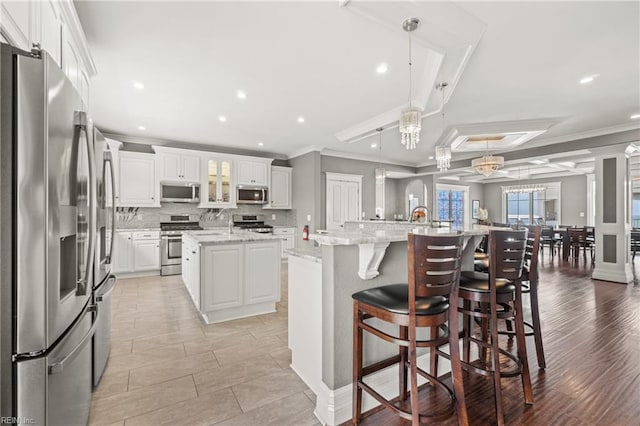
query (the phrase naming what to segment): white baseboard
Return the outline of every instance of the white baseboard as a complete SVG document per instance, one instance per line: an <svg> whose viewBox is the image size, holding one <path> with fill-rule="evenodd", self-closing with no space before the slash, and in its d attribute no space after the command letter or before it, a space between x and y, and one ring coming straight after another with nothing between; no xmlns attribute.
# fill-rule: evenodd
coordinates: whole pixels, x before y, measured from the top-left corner
<svg viewBox="0 0 640 426"><path fill-rule="evenodd" d="M622 283L626 284L633 281L633 273L629 263L627 263L621 268L617 266L615 267L611 267L602 263L596 263L595 267L592 274L592 279L606 281Z"/></svg>
<svg viewBox="0 0 640 426"><path fill-rule="evenodd" d="M322 424L332 426L338 425L344 423L352 418L352 383L334 390L329 389L323 381L319 387L318 391L314 390L317 398L314 413ZM394 365L368 377L364 380L380 394L387 399L392 399L399 396L398 366ZM380 404L372 397L363 391L363 412L373 409ZM418 357L418 364L425 369L429 362L429 356L426 354ZM419 386L427 382L425 379L419 376ZM442 374L443 368L439 367L439 374ZM440 358L441 362L447 360Z"/></svg>
<svg viewBox="0 0 640 426"><path fill-rule="evenodd" d="M149 271L127 272L114 272L115 275L120 279L137 278L151 276L160 276L160 270L147 270Z"/></svg>

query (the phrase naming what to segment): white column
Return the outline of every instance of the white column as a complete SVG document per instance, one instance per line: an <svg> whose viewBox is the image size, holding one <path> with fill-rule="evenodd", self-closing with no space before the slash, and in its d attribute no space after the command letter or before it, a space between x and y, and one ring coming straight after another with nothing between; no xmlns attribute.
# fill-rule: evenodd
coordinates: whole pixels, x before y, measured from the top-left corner
<svg viewBox="0 0 640 426"><path fill-rule="evenodd" d="M595 161L596 195L595 230L596 252L594 269L592 275L593 279L624 283L630 283L633 279L629 255L630 245L631 217L631 190L628 169L628 157L624 151L624 147L609 148L609 153L597 155Z"/></svg>

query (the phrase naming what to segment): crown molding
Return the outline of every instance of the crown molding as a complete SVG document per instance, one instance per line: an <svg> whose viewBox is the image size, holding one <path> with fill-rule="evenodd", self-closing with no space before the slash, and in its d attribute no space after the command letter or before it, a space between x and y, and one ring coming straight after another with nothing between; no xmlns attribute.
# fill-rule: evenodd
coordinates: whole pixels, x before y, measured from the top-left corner
<svg viewBox="0 0 640 426"><path fill-rule="evenodd" d="M376 163L380 163L380 159L374 156L359 154L347 153L339 151L325 149L320 152L321 156L327 156L348 159L371 162ZM395 165L415 169L415 165L411 163L407 162L384 160L383 163L385 165Z"/></svg>
<svg viewBox="0 0 640 426"><path fill-rule="evenodd" d="M291 153L287 155L287 159L291 159L307 154L311 152L320 152L324 149L323 148L313 145L312 146L308 146L295 150Z"/></svg>

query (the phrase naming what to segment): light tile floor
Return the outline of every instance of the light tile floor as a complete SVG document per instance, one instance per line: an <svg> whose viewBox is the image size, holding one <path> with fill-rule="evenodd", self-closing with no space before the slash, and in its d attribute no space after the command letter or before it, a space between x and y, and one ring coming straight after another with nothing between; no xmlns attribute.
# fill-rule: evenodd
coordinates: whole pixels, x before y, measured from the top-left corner
<svg viewBox="0 0 640 426"><path fill-rule="evenodd" d="M282 298L275 313L210 325L202 322L179 276L120 279L113 293L112 346L108 365L100 384L93 395L89 425L127 426L158 425L317 425L318 421L313 414L315 396L289 367L291 354L287 346L287 267L283 263Z"/></svg>

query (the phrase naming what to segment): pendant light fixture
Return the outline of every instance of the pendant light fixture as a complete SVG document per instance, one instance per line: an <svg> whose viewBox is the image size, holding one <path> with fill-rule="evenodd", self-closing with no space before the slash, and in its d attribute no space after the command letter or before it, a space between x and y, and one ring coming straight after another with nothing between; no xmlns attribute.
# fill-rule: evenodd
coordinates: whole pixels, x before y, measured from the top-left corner
<svg viewBox="0 0 640 426"><path fill-rule="evenodd" d="M445 171L450 168L451 152L451 147L445 144L446 140L442 140L442 145L436 147L435 155L436 161L437 166L440 172ZM445 82L441 82L436 85L436 89L440 90L442 94L442 104L441 108L443 136L445 131L445 114L444 110L445 104L445 95L444 90L449 84Z"/></svg>
<svg viewBox="0 0 640 426"><path fill-rule="evenodd" d="M422 109L412 107L412 62L411 39L411 32L418 28L420 20L416 18L407 18L402 24L403 30L407 32L409 36L409 99L408 108L402 111L399 121L399 130L401 134L401 142L407 150L415 149L420 139L421 123L421 119Z"/></svg>
<svg viewBox="0 0 640 426"><path fill-rule="evenodd" d="M382 135L383 127L375 128L379 135L379 141L378 145L379 149L379 166L374 170L375 175L376 183L384 183L386 178L386 171L382 163Z"/></svg>
<svg viewBox="0 0 640 426"><path fill-rule="evenodd" d="M494 156L489 154L488 140L487 136L486 143L486 152L483 157L472 160L472 168L477 172L487 177L491 175L500 168L504 166L504 157L500 156Z"/></svg>

